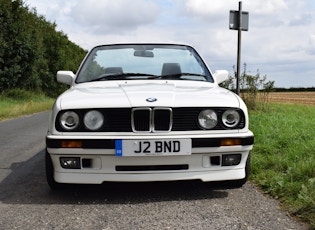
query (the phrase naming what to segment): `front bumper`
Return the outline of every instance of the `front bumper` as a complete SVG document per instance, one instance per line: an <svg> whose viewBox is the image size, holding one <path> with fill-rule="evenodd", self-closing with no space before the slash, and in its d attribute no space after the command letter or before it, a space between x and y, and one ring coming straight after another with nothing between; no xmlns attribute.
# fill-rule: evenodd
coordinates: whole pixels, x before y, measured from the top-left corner
<svg viewBox="0 0 315 230"><path fill-rule="evenodd" d="M197 180L208 181L218 181L243 179L245 176L245 169L246 163L249 153L253 146L254 140L254 135L250 132L230 135L202 136L189 136L192 140L192 154L183 156L157 156L119 157L115 156L115 140L120 139L135 139L135 136L113 136L106 138L99 136L66 136L48 135L46 139L47 150L51 157L54 168L54 178L56 182L63 183L100 184L106 181L134 182L147 181ZM66 169L60 166L60 157L75 157L79 158L81 162L79 169ZM227 154L238 154L242 156L239 164L230 166L222 166L222 157ZM161 137L149 136L138 136L138 140L149 139L161 139ZM181 138L187 138L187 136L169 136L164 139Z"/></svg>

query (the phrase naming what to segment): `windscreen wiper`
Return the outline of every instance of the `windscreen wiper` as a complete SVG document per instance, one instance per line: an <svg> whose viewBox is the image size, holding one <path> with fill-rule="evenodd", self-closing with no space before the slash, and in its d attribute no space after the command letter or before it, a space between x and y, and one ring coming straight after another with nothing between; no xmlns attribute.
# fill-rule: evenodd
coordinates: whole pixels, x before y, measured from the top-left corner
<svg viewBox="0 0 315 230"><path fill-rule="evenodd" d="M184 76L195 76L204 78L204 80L206 80L209 78L205 75L200 74L188 73L177 73L173 74L163 75L159 76L159 78L164 79L179 79ZM194 80L196 79L192 79L190 80ZM185 80L187 80L186 78Z"/></svg>
<svg viewBox="0 0 315 230"><path fill-rule="evenodd" d="M105 80L129 80L146 79L150 79L155 78L160 76L153 75L151 74L139 73L118 73L114 74L103 74L101 75L97 78L93 79L87 82L91 82Z"/></svg>

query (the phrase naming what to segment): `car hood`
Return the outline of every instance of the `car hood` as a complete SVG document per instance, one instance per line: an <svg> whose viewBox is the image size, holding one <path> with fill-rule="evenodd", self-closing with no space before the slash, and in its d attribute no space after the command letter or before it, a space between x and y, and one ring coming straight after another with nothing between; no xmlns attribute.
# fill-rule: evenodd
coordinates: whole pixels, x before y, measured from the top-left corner
<svg viewBox="0 0 315 230"><path fill-rule="evenodd" d="M132 81L124 81L81 83L72 87L60 96L57 102L61 110L67 109L84 108L114 108L141 107L145 106L152 107L213 107L217 106L224 107L239 107L240 103L239 99L235 94L212 83L205 82L185 81L164 81L160 80L150 81Z"/></svg>

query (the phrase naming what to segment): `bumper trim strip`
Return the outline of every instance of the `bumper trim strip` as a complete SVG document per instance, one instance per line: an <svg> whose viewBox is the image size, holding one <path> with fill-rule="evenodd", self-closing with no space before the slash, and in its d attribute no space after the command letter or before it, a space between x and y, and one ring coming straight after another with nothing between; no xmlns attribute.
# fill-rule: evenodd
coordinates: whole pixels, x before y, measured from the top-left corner
<svg viewBox="0 0 315 230"><path fill-rule="evenodd" d="M81 148L86 149L115 149L115 139L61 139L52 139L47 137L46 140L46 144L48 148L62 148L62 142L67 141L78 141L82 142L82 144ZM218 138L193 138L192 141L192 148L213 147L220 147L221 145L221 141L225 139L236 139L240 141L240 145L243 146L253 145L254 143L254 136L250 136L246 137L236 137L228 138L230 137Z"/></svg>

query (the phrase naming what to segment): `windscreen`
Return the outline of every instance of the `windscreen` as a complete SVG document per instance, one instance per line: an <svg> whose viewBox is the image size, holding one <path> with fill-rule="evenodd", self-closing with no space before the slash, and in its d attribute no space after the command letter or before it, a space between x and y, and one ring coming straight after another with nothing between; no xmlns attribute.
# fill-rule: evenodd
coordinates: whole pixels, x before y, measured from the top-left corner
<svg viewBox="0 0 315 230"><path fill-rule="evenodd" d="M93 49L85 60L78 73L76 83L80 83L101 80L120 80L125 79L129 80L146 79L150 80L155 79L168 79L185 80L208 81L213 82L210 72L194 49L188 46L178 45L154 45L150 44L142 45L136 44L138 45L120 45L100 46Z"/></svg>

